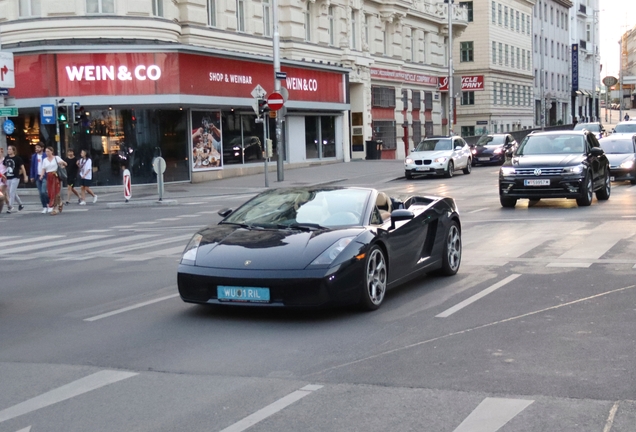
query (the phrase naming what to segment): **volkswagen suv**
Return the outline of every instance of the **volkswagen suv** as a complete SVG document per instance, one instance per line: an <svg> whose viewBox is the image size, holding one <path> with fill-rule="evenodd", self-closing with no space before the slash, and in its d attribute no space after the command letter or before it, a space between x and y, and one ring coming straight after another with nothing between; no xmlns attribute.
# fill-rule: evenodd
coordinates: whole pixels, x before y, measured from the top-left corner
<svg viewBox="0 0 636 432"><path fill-rule="evenodd" d="M598 200L609 200L611 189L609 162L593 132L582 130L580 131L560 131L532 133L527 136L513 155L511 159L505 162L500 169L499 178L499 188L500 202L503 207L514 207L518 199L530 199L531 203L536 202L542 198L565 198L576 199L578 206L590 206L595 191Z"/></svg>

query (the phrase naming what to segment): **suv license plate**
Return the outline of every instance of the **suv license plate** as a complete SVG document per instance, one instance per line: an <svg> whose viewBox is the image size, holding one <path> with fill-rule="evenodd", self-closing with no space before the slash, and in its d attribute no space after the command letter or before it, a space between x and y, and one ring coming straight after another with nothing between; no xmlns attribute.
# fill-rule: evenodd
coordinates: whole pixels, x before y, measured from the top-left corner
<svg viewBox="0 0 636 432"><path fill-rule="evenodd" d="M550 184L550 179L527 179L525 180L524 181L524 185L527 186L549 186Z"/></svg>
<svg viewBox="0 0 636 432"><path fill-rule="evenodd" d="M416 170L419 171L429 171L430 169L430 167L417 167Z"/></svg>

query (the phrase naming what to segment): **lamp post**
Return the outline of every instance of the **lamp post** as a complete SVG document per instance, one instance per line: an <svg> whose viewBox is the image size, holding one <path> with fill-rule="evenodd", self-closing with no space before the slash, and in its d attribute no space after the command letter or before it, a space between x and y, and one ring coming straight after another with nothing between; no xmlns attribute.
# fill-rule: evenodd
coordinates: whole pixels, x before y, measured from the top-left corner
<svg viewBox="0 0 636 432"><path fill-rule="evenodd" d="M619 52L619 60L620 58L619 67L619 117L618 122L622 121L623 117L623 53L622 36L618 43L620 47Z"/></svg>
<svg viewBox="0 0 636 432"><path fill-rule="evenodd" d="M593 9L592 35L592 93L592 113L593 121L597 121L599 116L596 105L597 101L596 92L596 72L597 74L596 65L596 45L595 40L596 34L595 30L596 26L596 18L598 11Z"/></svg>
<svg viewBox="0 0 636 432"><path fill-rule="evenodd" d="M546 83L545 81L544 58L544 52L547 47L544 42L544 29L543 20L542 18L541 23L540 40L539 44L540 60L540 112L540 124L541 130L545 130L545 117L546 102L545 87Z"/></svg>
<svg viewBox="0 0 636 432"><path fill-rule="evenodd" d="M448 46L448 69L449 111L448 115L449 127L449 136L453 135L454 106L454 97L453 74L453 39L452 20L453 4L454 0L444 0L445 3L448 3L448 27L449 31Z"/></svg>
<svg viewBox="0 0 636 432"><path fill-rule="evenodd" d="M55 136L57 147L57 155L60 156L61 154L60 128L59 121L59 104L63 103L65 101L65 97L61 99L56 99L55 102L55 108L56 132L56 136Z"/></svg>
<svg viewBox="0 0 636 432"><path fill-rule="evenodd" d="M280 64L280 39L278 17L278 0L272 0L273 16L273 51L274 73L275 77L274 82L275 93L280 93L281 89L281 83L278 76L281 71ZM275 131L277 146L277 179L279 182L284 180L284 144L282 141L282 114L286 108L282 110L278 110L275 121Z"/></svg>

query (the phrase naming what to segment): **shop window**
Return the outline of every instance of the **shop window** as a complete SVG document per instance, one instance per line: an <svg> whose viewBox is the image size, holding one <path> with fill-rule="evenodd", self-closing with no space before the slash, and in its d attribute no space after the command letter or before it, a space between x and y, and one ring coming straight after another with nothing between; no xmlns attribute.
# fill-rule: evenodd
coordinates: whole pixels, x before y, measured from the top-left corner
<svg viewBox="0 0 636 432"><path fill-rule="evenodd" d="M469 91L465 92L462 92L461 99L461 105L473 105L475 104L474 93L475 92Z"/></svg>
<svg viewBox="0 0 636 432"><path fill-rule="evenodd" d="M413 132L412 133L412 137L414 145L418 145L422 138L422 122L418 120L414 120L412 123Z"/></svg>
<svg viewBox="0 0 636 432"><path fill-rule="evenodd" d="M424 93L424 102L425 110L428 111L432 111L433 107L433 93L428 91Z"/></svg>
<svg viewBox="0 0 636 432"><path fill-rule="evenodd" d="M114 13L115 11L114 4L115 0L86 0L86 10L88 14L101 14Z"/></svg>
<svg viewBox="0 0 636 432"><path fill-rule="evenodd" d="M460 7L466 8L468 16L467 21L469 22L473 22L473 1L465 1L463 2L459 2Z"/></svg>
<svg viewBox="0 0 636 432"><path fill-rule="evenodd" d="M305 131L306 159L313 159L332 158L336 156L335 137L335 116L305 116Z"/></svg>
<svg viewBox="0 0 636 432"><path fill-rule="evenodd" d="M475 126L461 126L461 136L464 137L475 136Z"/></svg>
<svg viewBox="0 0 636 432"><path fill-rule="evenodd" d="M217 25L216 3L216 0L207 0L208 25L212 27L216 27Z"/></svg>
<svg viewBox="0 0 636 432"><path fill-rule="evenodd" d="M243 114L233 111L225 112L222 112L222 136L223 158L223 165L244 164L251 163L262 162L264 149L263 145L264 135L263 123L255 123L256 117L254 114ZM275 136L271 138L275 141Z"/></svg>
<svg viewBox="0 0 636 432"><path fill-rule="evenodd" d="M152 0L153 15L155 16L162 17L164 16L163 5L163 0Z"/></svg>
<svg viewBox="0 0 636 432"><path fill-rule="evenodd" d="M374 140L381 144L383 149L396 149L396 122L392 120L388 120L386 121L373 121L372 124L373 132L373 136Z"/></svg>
<svg viewBox="0 0 636 432"><path fill-rule="evenodd" d="M396 105L395 87L387 87L373 86L372 89L372 107L394 108Z"/></svg>
<svg viewBox="0 0 636 432"><path fill-rule="evenodd" d="M461 62L472 62L473 60L473 43L472 41L470 42L461 42L460 45L460 58Z"/></svg>
<svg viewBox="0 0 636 432"><path fill-rule="evenodd" d="M41 0L19 0L19 16L24 17L41 16Z"/></svg>
<svg viewBox="0 0 636 432"><path fill-rule="evenodd" d="M412 94L412 110L416 111L421 109L421 92L418 90L413 89L411 92Z"/></svg>

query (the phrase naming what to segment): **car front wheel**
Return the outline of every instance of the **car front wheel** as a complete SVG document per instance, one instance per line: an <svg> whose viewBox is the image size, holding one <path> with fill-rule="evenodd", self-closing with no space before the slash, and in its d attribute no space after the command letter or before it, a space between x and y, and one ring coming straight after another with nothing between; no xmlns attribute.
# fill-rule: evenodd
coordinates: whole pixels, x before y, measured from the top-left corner
<svg viewBox="0 0 636 432"><path fill-rule="evenodd" d="M581 196L578 198L576 200L578 206L590 206L593 198L593 186L592 175L588 172L585 178L582 183L581 188Z"/></svg>
<svg viewBox="0 0 636 432"><path fill-rule="evenodd" d="M413 179L413 175L409 171L405 171L405 178L409 180Z"/></svg>
<svg viewBox="0 0 636 432"><path fill-rule="evenodd" d="M471 158L469 158L467 164L467 166L463 169L463 173L466 174L470 174L471 172L472 166L472 162Z"/></svg>
<svg viewBox="0 0 636 432"><path fill-rule="evenodd" d="M361 297L360 305L362 309L370 311L378 309L382 303L385 295L387 284L387 278L388 274L385 255L379 246L373 245L367 256L365 268L366 272L365 289Z"/></svg>
<svg viewBox="0 0 636 432"><path fill-rule="evenodd" d="M446 233L444 243L444 247L442 259L442 267L439 272L442 275L447 276L451 276L456 274L460 267L462 250L461 235L459 227L456 221L451 221L450 225Z"/></svg>
<svg viewBox="0 0 636 432"><path fill-rule="evenodd" d="M446 178L450 178L453 177L454 171L454 164L452 160L450 160L447 167L447 170L444 175L445 175Z"/></svg>
<svg viewBox="0 0 636 432"><path fill-rule="evenodd" d="M513 208L516 206L517 200L516 198L512 198L508 197L500 196L500 203L502 207L507 208Z"/></svg>
<svg viewBox="0 0 636 432"><path fill-rule="evenodd" d="M609 172L606 172L606 174L602 188L597 191L596 192L596 196L598 200L608 200L610 196L611 192L611 184Z"/></svg>

